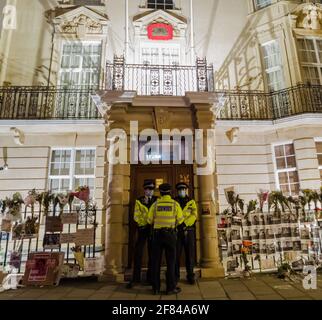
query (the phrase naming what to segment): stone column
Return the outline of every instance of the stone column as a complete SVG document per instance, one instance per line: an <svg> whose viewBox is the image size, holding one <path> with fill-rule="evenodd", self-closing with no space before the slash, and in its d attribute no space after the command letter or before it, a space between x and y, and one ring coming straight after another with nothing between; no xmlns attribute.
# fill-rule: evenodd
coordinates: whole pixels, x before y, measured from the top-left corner
<svg viewBox="0 0 322 320"><path fill-rule="evenodd" d="M211 170L208 174L204 175L197 174L198 188L199 192L198 196L199 200L200 230L201 275L203 278L224 277L224 269L221 263L219 252L217 231L216 202L216 187L217 189L215 174L215 155L214 151L215 145L215 135L210 133L210 141L211 147L207 141L207 129L214 129L214 125L215 121L213 112L211 111L212 105L208 104L195 105L195 112L197 129L203 129L203 151L205 156L209 155L212 162L213 171ZM198 164L197 169L204 169L204 166Z"/></svg>
<svg viewBox="0 0 322 320"><path fill-rule="evenodd" d="M105 210L106 214L105 219L105 273L108 279L114 281L124 281L123 251L124 235L124 189L126 189L127 180L125 176L127 172L127 164L113 164L108 161L107 153L112 139L114 138L110 136L108 140L107 138L108 134L110 130L115 128L124 130L126 138L126 106L118 106L112 106L106 117L106 144L105 178L104 192ZM112 121L114 125L110 125Z"/></svg>

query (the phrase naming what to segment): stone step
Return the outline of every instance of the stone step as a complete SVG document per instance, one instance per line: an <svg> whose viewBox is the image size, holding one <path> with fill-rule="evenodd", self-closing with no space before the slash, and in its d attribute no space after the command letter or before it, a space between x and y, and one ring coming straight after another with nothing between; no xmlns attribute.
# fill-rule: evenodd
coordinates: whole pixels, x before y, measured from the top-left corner
<svg viewBox="0 0 322 320"><path fill-rule="evenodd" d="M126 269L124 275L124 280L126 281L130 281L132 277L133 270L131 269ZM160 278L163 280L167 279L166 278L166 268L167 267L163 266L161 268ZM180 268L180 279L186 279L186 269L184 268ZM199 268L195 268L194 270L196 279L199 279L201 276L201 269ZM142 281L145 281L146 279L147 268L142 268L142 272L141 277Z"/></svg>

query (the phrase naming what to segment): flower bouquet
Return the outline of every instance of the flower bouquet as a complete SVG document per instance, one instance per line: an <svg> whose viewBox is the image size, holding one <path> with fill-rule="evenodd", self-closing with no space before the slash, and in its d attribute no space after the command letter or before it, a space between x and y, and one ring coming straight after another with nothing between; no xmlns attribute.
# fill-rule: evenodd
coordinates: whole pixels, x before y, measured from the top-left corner
<svg viewBox="0 0 322 320"><path fill-rule="evenodd" d="M12 199L8 198L6 198L4 205L5 207L3 211L5 211L7 208L7 219L13 221L17 221L21 219L21 215L22 205L24 202L20 193L18 193L18 192L14 194Z"/></svg>
<svg viewBox="0 0 322 320"><path fill-rule="evenodd" d="M80 246L77 246L71 249L73 252L75 259L77 262L79 266L83 271L84 269L84 253L82 251Z"/></svg>
<svg viewBox="0 0 322 320"><path fill-rule="evenodd" d="M90 196L90 190L88 186L81 186L76 189L76 192L71 192L71 195L74 196L79 199L85 202L86 204L89 200Z"/></svg>

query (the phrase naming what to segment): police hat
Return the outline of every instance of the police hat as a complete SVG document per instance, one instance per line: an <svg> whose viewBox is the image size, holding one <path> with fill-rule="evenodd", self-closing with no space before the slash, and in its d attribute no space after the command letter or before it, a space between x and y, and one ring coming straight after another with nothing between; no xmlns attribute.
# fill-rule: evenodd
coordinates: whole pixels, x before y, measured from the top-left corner
<svg viewBox="0 0 322 320"><path fill-rule="evenodd" d="M189 187L187 183L181 182L176 184L176 188L177 190L182 189L189 189Z"/></svg>
<svg viewBox="0 0 322 320"><path fill-rule="evenodd" d="M171 190L172 188L170 184L166 183L165 184L161 184L159 187L160 192L167 193L169 193L173 190Z"/></svg>
<svg viewBox="0 0 322 320"><path fill-rule="evenodd" d="M154 180L148 179L149 180L144 180L144 184L143 185L144 189L148 188L155 189L155 184Z"/></svg>

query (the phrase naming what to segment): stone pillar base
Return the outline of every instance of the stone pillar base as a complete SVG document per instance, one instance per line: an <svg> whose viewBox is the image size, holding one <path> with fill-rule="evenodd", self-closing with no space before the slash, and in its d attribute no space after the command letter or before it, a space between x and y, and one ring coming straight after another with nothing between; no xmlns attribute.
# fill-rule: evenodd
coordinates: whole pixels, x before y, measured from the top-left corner
<svg viewBox="0 0 322 320"><path fill-rule="evenodd" d="M201 278L224 278L225 276L224 268L220 265L216 266L218 267L206 268L201 268Z"/></svg>
<svg viewBox="0 0 322 320"><path fill-rule="evenodd" d="M107 282L123 283L125 282L124 277L124 273L116 273L106 272L101 276L100 277L100 281Z"/></svg>

